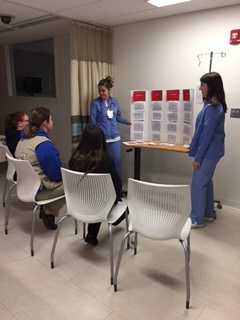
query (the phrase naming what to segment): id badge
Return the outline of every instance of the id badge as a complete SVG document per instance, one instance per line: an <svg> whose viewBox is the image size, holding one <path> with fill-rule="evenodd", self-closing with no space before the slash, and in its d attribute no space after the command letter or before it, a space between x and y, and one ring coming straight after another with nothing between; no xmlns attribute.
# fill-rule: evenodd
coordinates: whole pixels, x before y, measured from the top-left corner
<svg viewBox="0 0 240 320"><path fill-rule="evenodd" d="M113 110L107 110L107 117L110 119L112 119L114 114L113 115Z"/></svg>

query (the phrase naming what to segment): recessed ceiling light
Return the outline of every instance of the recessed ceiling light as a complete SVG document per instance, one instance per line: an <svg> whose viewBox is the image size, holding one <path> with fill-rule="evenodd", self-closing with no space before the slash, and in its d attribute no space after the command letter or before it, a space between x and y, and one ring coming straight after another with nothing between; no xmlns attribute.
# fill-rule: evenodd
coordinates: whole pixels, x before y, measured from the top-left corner
<svg viewBox="0 0 240 320"><path fill-rule="evenodd" d="M185 2L192 1L190 0L147 0L147 2L155 6L160 7L172 5Z"/></svg>

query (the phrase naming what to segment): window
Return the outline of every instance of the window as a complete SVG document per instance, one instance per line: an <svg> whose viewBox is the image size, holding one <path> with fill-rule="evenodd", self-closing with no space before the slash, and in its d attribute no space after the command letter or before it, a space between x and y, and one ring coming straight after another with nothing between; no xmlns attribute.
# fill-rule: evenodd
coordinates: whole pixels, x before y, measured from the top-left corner
<svg viewBox="0 0 240 320"><path fill-rule="evenodd" d="M55 77L54 58L54 50L53 39L48 39L46 40L36 41L32 42L9 45L10 61L11 74L13 95L18 96L26 96L49 97L56 97Z"/></svg>

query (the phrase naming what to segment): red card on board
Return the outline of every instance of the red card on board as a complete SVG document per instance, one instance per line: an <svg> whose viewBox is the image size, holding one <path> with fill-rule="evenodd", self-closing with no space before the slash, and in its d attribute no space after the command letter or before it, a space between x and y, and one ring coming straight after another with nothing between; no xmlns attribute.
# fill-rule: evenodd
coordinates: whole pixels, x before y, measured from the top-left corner
<svg viewBox="0 0 240 320"><path fill-rule="evenodd" d="M153 90L151 93L151 101L162 101L162 90Z"/></svg>
<svg viewBox="0 0 240 320"><path fill-rule="evenodd" d="M167 90L167 101L179 101L179 90Z"/></svg>
<svg viewBox="0 0 240 320"><path fill-rule="evenodd" d="M183 92L183 101L190 101L190 90L188 89L184 89Z"/></svg>
<svg viewBox="0 0 240 320"><path fill-rule="evenodd" d="M133 102L140 101L146 101L146 92L144 91L134 91L133 94Z"/></svg>

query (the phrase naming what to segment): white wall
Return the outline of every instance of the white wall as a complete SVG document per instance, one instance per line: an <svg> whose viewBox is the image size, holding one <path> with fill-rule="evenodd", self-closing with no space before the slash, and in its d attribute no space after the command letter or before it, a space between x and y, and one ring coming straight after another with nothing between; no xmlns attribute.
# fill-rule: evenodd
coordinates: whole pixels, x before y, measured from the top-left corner
<svg viewBox="0 0 240 320"><path fill-rule="evenodd" d="M71 141L70 94L70 39L68 31L66 34L58 35L54 36L55 63L57 98L18 97L10 96L8 95L5 53L3 46L0 46L0 102L1 107L0 109L1 131L3 132L2 124L3 120L7 114L19 110L28 113L35 107L45 107L50 109L54 123L53 131L49 135L56 145L56 146L60 153L61 158L64 163L68 163L72 148ZM31 38L31 41L37 39ZM20 41L25 41L24 39Z"/></svg>
<svg viewBox="0 0 240 320"><path fill-rule="evenodd" d="M178 89L195 88L199 83L200 76L209 71L210 55L203 55L200 67L197 58L198 53L225 52L227 57L223 58L219 55L213 56L212 70L220 73L223 79L229 111L226 116L226 155L219 163L214 177L216 198L220 198L224 204L240 207L240 169L239 165L240 151L238 140L240 139L240 119L230 118L230 107L240 107L240 92L239 88L240 78L239 66L240 62L240 45L229 45L230 30L240 28L240 5L236 6L170 17L120 26L114 28L114 57L115 79L114 95L119 99L123 116L130 118L130 90L137 89ZM168 183L190 183L192 170L192 159L186 155L167 152L149 151L142 151L142 162L141 179L149 181ZM123 167L124 181L129 176L133 176L133 152L126 153L123 148ZM129 140L129 128L121 126L122 140ZM202 106L195 105L195 117Z"/></svg>

